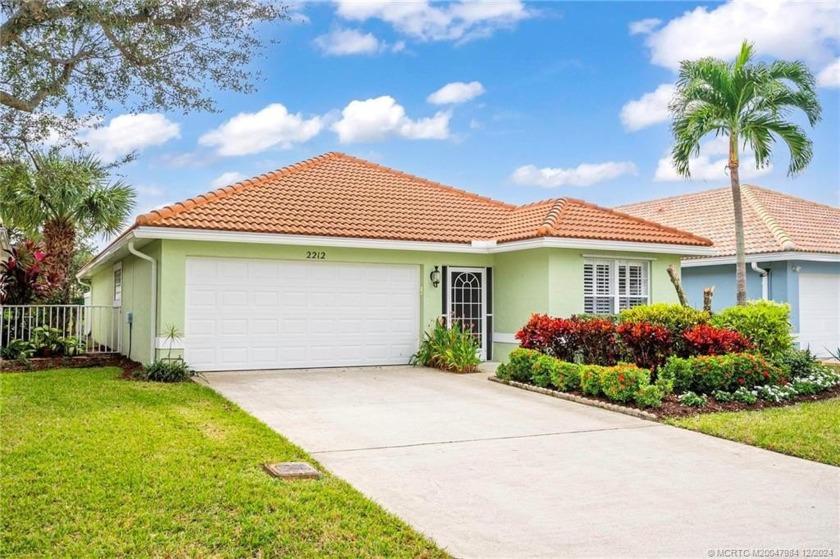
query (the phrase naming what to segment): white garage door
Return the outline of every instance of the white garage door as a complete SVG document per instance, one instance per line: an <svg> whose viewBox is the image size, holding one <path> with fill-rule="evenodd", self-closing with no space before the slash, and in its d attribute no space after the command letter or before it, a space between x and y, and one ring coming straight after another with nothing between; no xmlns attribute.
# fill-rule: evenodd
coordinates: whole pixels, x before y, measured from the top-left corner
<svg viewBox="0 0 840 559"><path fill-rule="evenodd" d="M809 347L813 353L825 357L829 356L828 350L835 351L840 347L840 275L832 274L812 274L802 273L799 277L799 316L800 332L799 339L800 347L804 348Z"/></svg>
<svg viewBox="0 0 840 559"><path fill-rule="evenodd" d="M371 265L236 259L190 258L186 262L185 359L199 371L404 364L417 349L419 341L419 268L415 266Z"/></svg>

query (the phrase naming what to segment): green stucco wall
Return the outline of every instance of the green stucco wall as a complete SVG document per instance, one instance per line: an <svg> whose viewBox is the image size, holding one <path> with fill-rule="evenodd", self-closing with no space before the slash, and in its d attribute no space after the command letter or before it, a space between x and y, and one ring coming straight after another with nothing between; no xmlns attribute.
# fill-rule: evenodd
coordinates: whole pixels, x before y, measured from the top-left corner
<svg viewBox="0 0 840 559"><path fill-rule="evenodd" d="M433 287L428 276L434 266L493 267L493 332L501 334L493 343L493 360L503 360L515 346L512 337L534 312L563 316L583 312L583 266L585 256L651 260L651 302L676 302L676 295L665 270L669 264L679 267L679 257L668 255L543 248L485 255L430 252L235 243L166 240L153 242L141 250L158 260L159 291L157 321L158 337L167 326L174 326L183 333L184 325L186 259L190 257L208 257L295 260L305 260L306 252L315 249L325 251L328 262L412 264L419 266L421 277L421 330L426 331L441 312L442 286ZM130 311L134 313L131 358L146 363L151 360L150 307L150 264L132 255L123 259L123 316ZM93 277L93 304L111 304L113 268L108 266ZM123 349L127 352L127 327L123 318ZM157 350L159 357L168 350ZM176 349L172 356L181 354Z"/></svg>
<svg viewBox="0 0 840 559"><path fill-rule="evenodd" d="M148 363L152 360L151 311L151 263L130 254L120 261L122 265L122 295L121 306L122 310L119 328L121 339L122 353L141 363ZM114 272L113 264L101 270L91 278L91 305L113 305ZM138 250L159 261L161 253L161 241L156 241ZM112 325L103 323L104 317L99 317L99 324L94 326L94 336L103 339L109 335L105 332L112 330ZM129 311L133 316L133 325L129 328L127 318Z"/></svg>

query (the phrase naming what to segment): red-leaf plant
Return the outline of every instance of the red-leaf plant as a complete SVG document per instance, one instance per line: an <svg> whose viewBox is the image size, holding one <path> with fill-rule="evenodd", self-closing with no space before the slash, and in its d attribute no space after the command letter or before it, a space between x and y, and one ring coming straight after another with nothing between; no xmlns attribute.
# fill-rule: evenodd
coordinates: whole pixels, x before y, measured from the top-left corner
<svg viewBox="0 0 840 559"><path fill-rule="evenodd" d="M638 367L654 371L663 364L673 352L673 340L670 332L667 328L654 325L648 322L637 322L635 323L623 323L618 326L618 333L629 352L631 357Z"/></svg>

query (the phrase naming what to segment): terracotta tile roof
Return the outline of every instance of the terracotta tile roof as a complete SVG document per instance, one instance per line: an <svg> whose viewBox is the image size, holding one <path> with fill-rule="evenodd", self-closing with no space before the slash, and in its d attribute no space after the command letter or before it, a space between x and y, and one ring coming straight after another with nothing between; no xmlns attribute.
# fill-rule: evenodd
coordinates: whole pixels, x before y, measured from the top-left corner
<svg viewBox="0 0 840 559"><path fill-rule="evenodd" d="M557 199L518 207L443 185L340 153L330 153L138 216L136 225L162 227L418 241L464 243L476 240L495 240L502 241L548 236L706 246L711 242L696 236L573 199Z"/></svg>
<svg viewBox="0 0 840 559"><path fill-rule="evenodd" d="M747 254L793 251L831 253L840 253L840 208L825 205L752 185L742 185L742 203L744 219L746 250ZM713 241L716 255L725 256L735 255L734 210L730 186L717 189L621 206L617 210L646 219L655 221L709 238Z"/></svg>

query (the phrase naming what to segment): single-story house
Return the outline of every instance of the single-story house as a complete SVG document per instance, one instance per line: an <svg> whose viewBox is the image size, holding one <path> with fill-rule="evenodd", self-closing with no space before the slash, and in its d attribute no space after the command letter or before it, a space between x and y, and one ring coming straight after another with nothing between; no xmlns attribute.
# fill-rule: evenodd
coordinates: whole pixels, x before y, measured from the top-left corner
<svg viewBox="0 0 840 559"><path fill-rule="evenodd" d="M768 299L791 304L791 324L802 348L808 347L816 354L826 356L840 346L840 208L817 203L753 185L743 185L742 195L747 263L747 294L749 299ZM619 211L695 233L714 241L714 255L705 257L687 256L682 260L682 281L691 303L698 307L702 302L702 292L705 287L714 287L713 310L735 305L735 243L733 202L730 186L718 189L616 207Z"/></svg>
<svg viewBox="0 0 840 559"><path fill-rule="evenodd" d="M80 277L92 285L92 304L122 306L121 347L131 358L145 363L169 353L163 334L171 325L184 334L172 347L197 369L206 371L395 364L406 363L417 348L422 335L440 317L456 317L469 324L480 341L482 359L501 359L516 345L514 334L534 312L568 315L586 312L609 312L647 302L676 302L676 294L665 270L670 264L678 267L681 257L710 254L710 240L575 199L561 198L518 206L475 195L340 153L330 153L147 213L81 270Z"/></svg>

